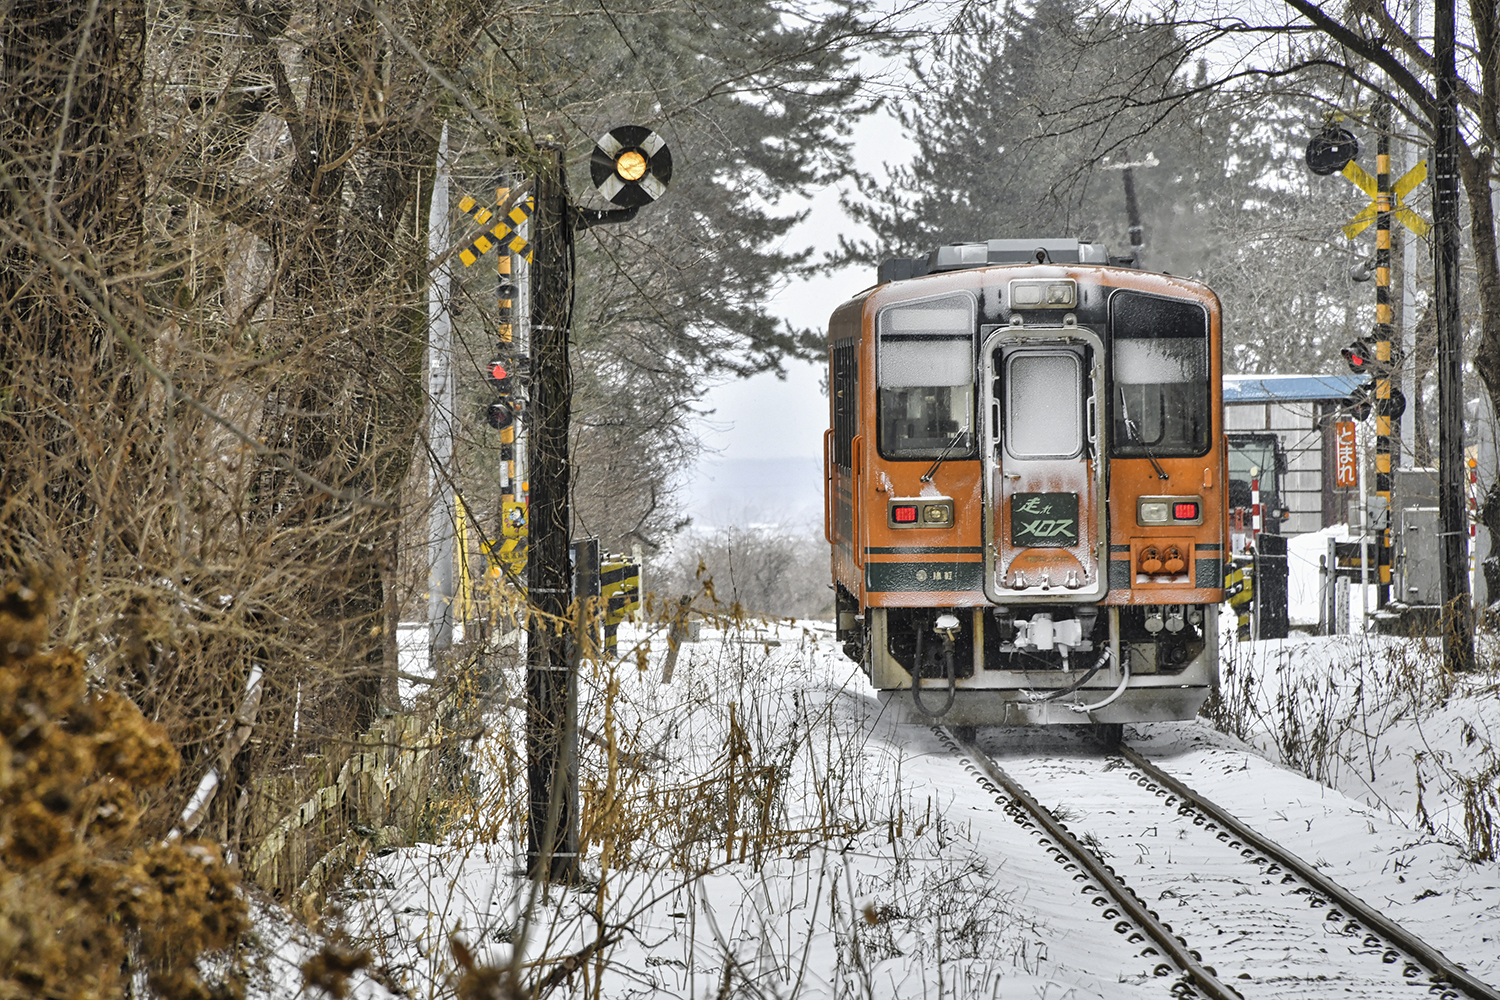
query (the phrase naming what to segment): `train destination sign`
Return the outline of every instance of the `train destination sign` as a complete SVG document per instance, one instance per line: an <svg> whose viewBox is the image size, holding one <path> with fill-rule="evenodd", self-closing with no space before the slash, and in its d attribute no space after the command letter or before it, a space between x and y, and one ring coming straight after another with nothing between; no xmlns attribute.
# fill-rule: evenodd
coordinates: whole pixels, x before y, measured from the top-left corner
<svg viewBox="0 0 1500 1000"><path fill-rule="evenodd" d="M1079 540L1078 514L1079 502L1077 493L1016 493L1011 496L1011 543L1018 547L1075 547Z"/></svg>

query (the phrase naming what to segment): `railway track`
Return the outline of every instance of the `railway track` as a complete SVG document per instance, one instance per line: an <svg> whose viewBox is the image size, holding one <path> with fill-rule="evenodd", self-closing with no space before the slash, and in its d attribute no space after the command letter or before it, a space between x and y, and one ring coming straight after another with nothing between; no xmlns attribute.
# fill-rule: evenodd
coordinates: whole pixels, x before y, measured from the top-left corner
<svg viewBox="0 0 1500 1000"><path fill-rule="evenodd" d="M1016 765L1030 790L963 733L940 727L935 731L1019 824L1030 830L1075 879L1114 931L1140 947L1139 955L1156 962L1155 975L1170 978L1172 995L1230 1000L1309 996L1323 981L1329 995L1500 999L1500 991L1473 976L1382 913L1358 899L1291 852L1253 830L1128 747L1116 747L1103 757L1067 761L1069 768L1057 768L1055 759L1028 757ZM1144 865L1125 879L1106 860L1142 848L1137 838L1143 823L1156 832L1157 850L1171 860ZM1068 802L1097 803L1083 832L1070 831ZM1154 897L1156 906L1174 905L1173 927L1145 901Z"/></svg>

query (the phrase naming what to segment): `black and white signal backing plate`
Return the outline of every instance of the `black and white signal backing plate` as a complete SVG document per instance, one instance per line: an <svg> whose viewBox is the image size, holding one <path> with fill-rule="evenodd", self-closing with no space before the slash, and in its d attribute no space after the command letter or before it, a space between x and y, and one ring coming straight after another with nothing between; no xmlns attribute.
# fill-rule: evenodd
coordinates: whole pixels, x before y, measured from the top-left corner
<svg viewBox="0 0 1500 1000"><path fill-rule="evenodd" d="M1359 145L1354 135L1345 129L1335 126L1329 126L1309 141L1304 159L1312 172L1324 177L1341 171L1359 154Z"/></svg>
<svg viewBox="0 0 1500 1000"><path fill-rule="evenodd" d="M664 194L672 174L672 159L670 149L662 138L650 129L635 124L615 127L598 140L590 161L591 177L594 184L603 196L615 205L626 208L639 207L650 203ZM644 159L644 170L636 178L629 175L640 169L640 161L630 157L632 152Z"/></svg>

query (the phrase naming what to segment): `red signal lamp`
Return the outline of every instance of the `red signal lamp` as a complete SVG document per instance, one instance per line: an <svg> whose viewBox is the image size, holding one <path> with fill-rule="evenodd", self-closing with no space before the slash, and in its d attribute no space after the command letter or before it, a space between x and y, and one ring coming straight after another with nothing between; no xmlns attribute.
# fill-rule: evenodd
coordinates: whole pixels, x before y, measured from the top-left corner
<svg viewBox="0 0 1500 1000"><path fill-rule="evenodd" d="M1352 372L1362 373L1374 370L1374 353L1369 343L1363 340L1356 340L1340 352Z"/></svg>
<svg viewBox="0 0 1500 1000"><path fill-rule="evenodd" d="M1199 505L1195 502L1178 502L1173 504L1173 517L1177 520L1196 520L1199 515Z"/></svg>
<svg viewBox="0 0 1500 1000"><path fill-rule="evenodd" d="M899 523L915 523L918 518L918 508L914 505L898 505L892 508L892 521Z"/></svg>
<svg viewBox="0 0 1500 1000"><path fill-rule="evenodd" d="M502 362L496 361L491 363L489 377L497 381L506 379L509 375Z"/></svg>

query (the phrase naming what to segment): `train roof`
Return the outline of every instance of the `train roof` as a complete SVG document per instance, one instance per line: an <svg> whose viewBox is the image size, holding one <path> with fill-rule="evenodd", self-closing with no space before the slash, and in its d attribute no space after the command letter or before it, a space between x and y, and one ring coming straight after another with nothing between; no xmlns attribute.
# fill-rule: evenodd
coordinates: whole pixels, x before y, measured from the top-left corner
<svg viewBox="0 0 1500 1000"><path fill-rule="evenodd" d="M938 247L925 258L891 258L879 263L878 283L907 279L934 273L1001 264L1047 263L1060 264L1131 264L1131 258L1111 258L1104 245L1076 239L1046 238L1042 239L994 239L982 242L952 244Z"/></svg>

